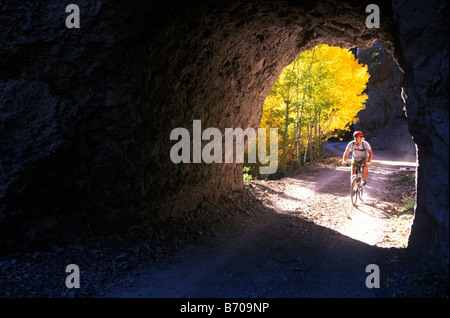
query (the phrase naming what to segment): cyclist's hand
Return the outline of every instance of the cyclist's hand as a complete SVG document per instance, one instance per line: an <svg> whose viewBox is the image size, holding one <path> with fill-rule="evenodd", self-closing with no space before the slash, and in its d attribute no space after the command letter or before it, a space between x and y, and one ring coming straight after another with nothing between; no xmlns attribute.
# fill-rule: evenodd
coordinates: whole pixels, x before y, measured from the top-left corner
<svg viewBox="0 0 450 318"><path fill-rule="evenodd" d="M342 161L342 165L345 166L347 166L347 162L346 161Z"/></svg>

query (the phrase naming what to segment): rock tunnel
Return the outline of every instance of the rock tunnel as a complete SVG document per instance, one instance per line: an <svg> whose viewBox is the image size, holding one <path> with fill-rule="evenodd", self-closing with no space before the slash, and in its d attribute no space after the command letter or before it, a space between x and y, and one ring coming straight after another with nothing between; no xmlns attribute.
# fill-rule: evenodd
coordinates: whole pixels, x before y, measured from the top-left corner
<svg viewBox="0 0 450 318"><path fill-rule="evenodd" d="M323 43L346 48L369 48L376 39L382 42L404 72L404 92L409 130L416 144L418 169L416 176L417 196L414 221L408 247L416 255L428 258L433 265L445 268L448 264L449 209L448 198L448 1L379 1L381 28L367 28L366 4L355 1L201 1L191 4L178 1L77 1L80 11L80 28L69 29L65 25L65 4L50 0L23 4L13 1L2 2L2 19L0 103L0 245L4 251L82 235L88 230L96 232L113 231L141 215L162 218L193 208L200 202L243 187L241 167L237 164L174 164L170 159L170 133L176 126L191 129L194 118L201 120L202 126L223 129L227 127L257 128L261 119L263 102L279 74L302 51Z"/></svg>

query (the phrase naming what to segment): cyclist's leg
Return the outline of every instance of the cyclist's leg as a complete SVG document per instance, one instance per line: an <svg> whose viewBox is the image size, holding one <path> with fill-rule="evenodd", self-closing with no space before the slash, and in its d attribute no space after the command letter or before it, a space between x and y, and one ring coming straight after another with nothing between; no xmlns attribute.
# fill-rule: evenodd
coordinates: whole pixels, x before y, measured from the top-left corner
<svg viewBox="0 0 450 318"><path fill-rule="evenodd" d="M363 179L365 182L368 174L368 169L367 165L363 165L365 166L362 168L362 170ZM368 161L368 157L366 157L359 162L363 163L367 163Z"/></svg>

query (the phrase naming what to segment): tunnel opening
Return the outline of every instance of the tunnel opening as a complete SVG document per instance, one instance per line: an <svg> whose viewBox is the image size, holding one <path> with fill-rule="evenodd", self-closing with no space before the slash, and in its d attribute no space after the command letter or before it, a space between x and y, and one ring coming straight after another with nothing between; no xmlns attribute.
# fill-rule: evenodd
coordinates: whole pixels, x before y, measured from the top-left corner
<svg viewBox="0 0 450 318"><path fill-rule="evenodd" d="M300 70L299 56L288 66L284 68L282 74L276 81L264 103L264 109L260 126L277 127L279 136L278 147L282 154L278 161L280 167L278 177L285 175L287 171L284 167L286 159L293 162L294 170L311 161L312 148L317 159L323 158L324 153L328 141L351 141L354 130L362 130L365 134L365 138L372 141L377 150L393 149L401 156L415 156L415 149L412 137L408 131L403 101L401 97L403 74L396 62L379 41L375 40L372 47L360 50L356 48L348 50L354 53L356 64L369 68L365 73L369 78L367 85L361 86L359 93L347 93L345 104L340 103L345 97L340 96L333 101L331 96L340 91L350 91L356 84L349 84L351 79L355 83L356 73L349 75L342 69L332 71L331 69L340 63L335 51L333 58L326 57L330 70L321 71L322 82L328 80L329 84L323 85L328 89L321 92L311 93L315 86L319 86L320 82L314 84L308 83L308 78L314 78L311 70L307 69ZM258 179L257 165L249 163L247 171ZM338 84L337 73L349 78L345 88L342 83ZM309 131L306 126L308 121L314 128ZM391 140L390 136L394 135L399 138ZM308 57L313 62L314 54ZM315 133L317 137L307 138ZM367 99L360 102L358 98ZM313 51L321 45L312 48ZM330 72L326 76L324 72ZM264 177L274 177L268 175Z"/></svg>
<svg viewBox="0 0 450 318"><path fill-rule="evenodd" d="M387 212L387 207L383 206L380 210L384 210L381 218L389 218L397 220L391 228L387 227L383 231L402 232L397 237L398 242L392 244L399 246L407 247L415 204L417 189L414 172L416 168L416 151L414 142L408 130L405 114L403 110L404 104L401 96L403 79L403 73L397 63L378 40L373 40L373 45L367 49L349 48L356 62L367 67L369 79L361 91L368 94L367 99L362 102L364 109L358 110L354 113L354 117L349 117L347 122L342 123L342 128L329 133L336 143L344 141L346 145L352 138L353 130L363 130L367 141L373 146L375 165L374 169L381 169L377 165L395 166L395 169L387 169L382 178L391 180L390 188L403 186L402 191L390 191L396 193L397 205ZM243 181L248 184L253 180L279 180L285 178L294 178L303 171L298 167L289 173L280 172L281 156L284 152L279 142L278 146L279 150L278 171L271 175L258 175L258 169L260 163L255 164L247 163L243 165ZM321 162L332 162L340 166L343 149L341 149L342 153L330 152L316 161ZM362 241L366 240L365 236L373 235L370 228L366 230L360 228L361 233L353 234L354 238ZM283 99L276 101L278 107L283 104L284 109L276 115L283 117L288 113L287 101ZM375 205L369 198L364 204L382 206L378 197ZM294 70L295 62L291 62L284 70ZM322 139L320 144L326 147L330 138ZM292 77L285 85L293 89ZM282 84L274 84L272 91L276 86L279 91ZM390 153L389 161L386 156L379 155L384 153ZM363 225L354 222L354 227L364 227ZM406 166L409 173L400 172ZM272 117L269 121L273 124L277 121ZM284 90L285 98L291 93ZM333 208L330 207L329 213L333 214ZM360 213L370 214L362 209ZM346 232L349 236L354 229ZM311 163L308 159L303 165ZM395 200L390 202L382 204L393 204ZM291 106L295 107L295 102L291 102ZM391 136L398 136L393 140ZM365 111L369 114L364 116ZM315 46L313 50L320 46ZM321 195L320 190L317 195ZM401 222L401 227L397 224Z"/></svg>

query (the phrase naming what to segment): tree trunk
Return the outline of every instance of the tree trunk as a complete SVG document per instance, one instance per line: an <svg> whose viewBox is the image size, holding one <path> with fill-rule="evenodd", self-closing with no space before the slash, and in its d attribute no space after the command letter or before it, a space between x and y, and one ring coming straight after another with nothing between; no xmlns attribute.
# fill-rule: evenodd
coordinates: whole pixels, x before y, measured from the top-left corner
<svg viewBox="0 0 450 318"><path fill-rule="evenodd" d="M288 127L289 121L288 123L289 117L289 101L285 101L286 106L285 119L285 123L283 135L282 157L282 161L283 165L282 170L285 175L287 171L286 166L286 149L287 135Z"/></svg>

